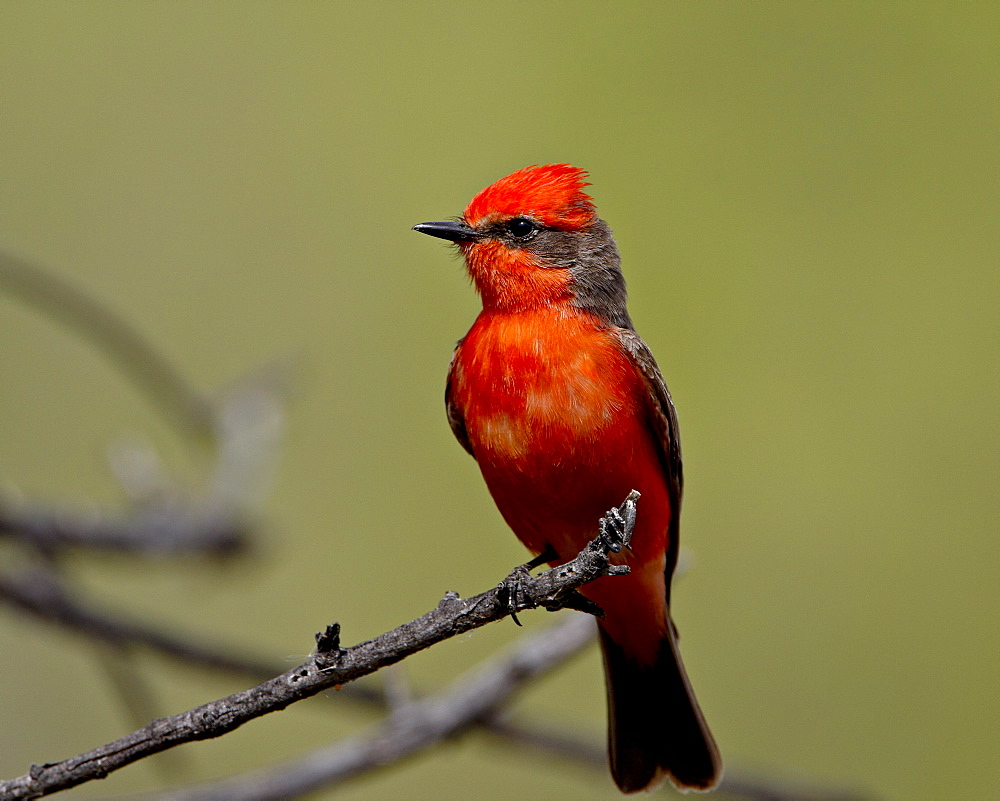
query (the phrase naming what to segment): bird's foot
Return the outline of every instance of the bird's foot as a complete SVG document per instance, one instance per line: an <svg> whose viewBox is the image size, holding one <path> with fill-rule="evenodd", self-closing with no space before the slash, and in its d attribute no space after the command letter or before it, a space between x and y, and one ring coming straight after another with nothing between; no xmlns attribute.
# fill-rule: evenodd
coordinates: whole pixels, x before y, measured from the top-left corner
<svg viewBox="0 0 1000 801"><path fill-rule="evenodd" d="M526 579L530 577L530 571L548 562L558 559L558 555L551 545L547 545L545 551L524 564L517 567L498 585L498 594L502 602L506 605L508 613L517 626L522 626L516 614L521 602L522 588Z"/></svg>
<svg viewBox="0 0 1000 801"><path fill-rule="evenodd" d="M611 509L599 520L599 539L609 552L618 553L624 548L631 550L630 543L636 519L637 505L640 493L633 489L620 506Z"/></svg>

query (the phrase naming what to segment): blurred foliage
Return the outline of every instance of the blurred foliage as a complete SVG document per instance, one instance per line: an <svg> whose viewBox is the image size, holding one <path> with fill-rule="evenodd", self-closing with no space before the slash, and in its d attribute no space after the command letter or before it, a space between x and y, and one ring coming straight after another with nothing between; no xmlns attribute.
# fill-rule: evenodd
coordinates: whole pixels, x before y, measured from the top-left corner
<svg viewBox="0 0 1000 801"><path fill-rule="evenodd" d="M986 797L998 739L997 525L998 428L998 5L910 3L593 3L32 3L0 4L0 244L48 265L129 317L197 384L212 391L277 355L299 359L298 394L258 557L229 566L79 558L72 573L100 598L214 639L250 644L295 663L325 623L340 619L350 643L420 614L450 588L465 594L487 588L524 556L445 423L441 394L451 347L473 319L478 302L446 248L408 230L413 223L458 214L475 191L524 164L567 160L591 170L594 197L622 247L636 325L657 354L680 409L687 472L684 539L697 561L674 595L687 665L728 762L919 801ZM36 499L117 501L101 452L120 435L148 435L194 479L205 466L107 361L72 334L13 300L0 296L0 481ZM89 647L4 612L0 620L0 775L9 776L115 738L128 724ZM611 798L611 781L505 751L477 736L340 793L339 798ZM308 703L221 739L181 750L186 779L228 775L355 729L366 715ZM604 695L595 653L527 695L520 712L600 734ZM406 667L417 687L436 687L515 635L512 627L494 627L417 657ZM142 659L167 714L235 689L231 684ZM76 796L134 791L160 782L154 766L143 764Z"/></svg>

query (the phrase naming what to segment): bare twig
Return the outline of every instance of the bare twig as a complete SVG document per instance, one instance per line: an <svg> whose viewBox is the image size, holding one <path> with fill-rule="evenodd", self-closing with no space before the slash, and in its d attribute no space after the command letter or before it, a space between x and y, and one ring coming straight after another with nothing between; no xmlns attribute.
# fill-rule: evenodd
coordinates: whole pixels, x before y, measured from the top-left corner
<svg viewBox="0 0 1000 801"><path fill-rule="evenodd" d="M257 686L168 718L160 719L127 736L82 755L55 763L33 766L26 775L0 783L0 799L34 798L93 780L150 755L187 742L212 738L226 733L255 718L282 709L295 702L369 674L443 640L506 617L510 612L541 607L551 610L579 606L577 588L596 578L628 572L626 568L609 563L609 550L617 544L600 535L572 561L533 577L517 571L499 587L465 600L450 592L434 610L377 638L346 649L339 648L339 626L331 626L318 640L318 652L303 664ZM635 504L635 493L623 505L626 520ZM510 593L509 580L516 576L517 593Z"/></svg>
<svg viewBox="0 0 1000 801"><path fill-rule="evenodd" d="M147 648L181 662L220 670L261 680L279 674L281 667L258 657L191 641L83 602L67 591L53 574L40 570L12 578L0 577L0 596L14 607L52 623L62 625L72 632L117 646ZM498 713L479 716L470 724L535 755L543 754L603 773L607 763L605 743L596 738L588 738L558 727L547 727L537 722L528 724L509 720L506 715ZM729 767L719 792L731 797L756 801L799 801L804 798L820 801L855 801L872 797L840 789L808 787L802 782L781 782L770 777ZM358 701L374 708L387 709L386 695L373 687L351 683L329 699ZM162 795L163 799L184 798L212 800L216 792L232 792L246 777L240 776L224 782L221 789L214 784ZM291 784L295 779L278 775L282 770L296 771L299 761L261 771L269 782ZM581 638L576 645L578 652L589 644L590 638ZM324 754L335 753L335 744L321 749ZM449 688L433 697L441 697L450 692ZM380 725L379 732L389 726L387 722ZM255 798L253 791L241 798ZM392 707L405 708L405 702Z"/></svg>
<svg viewBox="0 0 1000 801"><path fill-rule="evenodd" d="M41 569L12 578L0 577L0 596L14 607L50 622L62 625L72 632L117 646L147 648L179 661L260 679L271 677L282 670L279 666L252 655L245 655L169 634L147 624L101 609L73 597L52 573ZM594 771L606 771L605 744L596 738L586 738L557 727L511 722L504 714L484 714L468 723L522 748L534 755L544 754L575 763ZM783 782L730 767L720 789L726 796L755 801L857 801L870 796L830 788L808 787L802 782ZM309 762L308 775L319 781L317 772L324 766L343 765L343 754L337 756L339 744L332 744L302 759L258 772L271 785L289 787L300 779L295 778L303 762ZM166 799L183 798L213 800L217 793L230 793L226 797L252 799L256 797L253 791L240 796L237 789L250 779L240 775L217 785L212 784L154 797ZM374 688L354 683L330 698L359 701L374 707L386 708L386 696ZM394 739L389 719L374 730ZM590 638L581 638L575 643L578 651L586 647ZM450 686L432 698L443 698L453 691Z"/></svg>
<svg viewBox="0 0 1000 801"><path fill-rule="evenodd" d="M508 722L500 712L528 682L557 668L593 642L593 624L587 616L573 614L543 632L521 637L507 656L494 657L429 697L397 707L385 719L361 734L324 746L294 759L227 779L189 787L141 795L137 801L264 801L296 798L322 788L331 787L401 762L473 728L481 728L533 754L561 758L596 772L607 773L606 743L538 724L528 725ZM872 796L804 781L784 781L737 769L729 769L718 791L721 796L746 801L864 801ZM668 786L663 794L674 794Z"/></svg>

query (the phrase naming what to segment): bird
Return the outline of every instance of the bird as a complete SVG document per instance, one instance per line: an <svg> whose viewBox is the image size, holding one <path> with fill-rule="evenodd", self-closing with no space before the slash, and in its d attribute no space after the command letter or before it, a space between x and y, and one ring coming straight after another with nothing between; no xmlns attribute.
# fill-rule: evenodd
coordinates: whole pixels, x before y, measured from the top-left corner
<svg viewBox="0 0 1000 801"><path fill-rule="evenodd" d="M677 560L683 476L677 416L672 398L650 349L636 332L627 309L627 293L615 238L585 190L589 173L566 163L531 165L500 179L476 194L458 219L417 224L415 230L456 244L483 305L480 314L452 353L445 393L447 417L456 439L476 461L501 516L540 564L560 565L576 556L594 536L601 515L636 489L642 498L630 544L612 559L631 568L627 575L601 577L580 590L604 612L597 624L606 682L609 763L612 778L623 794L654 789L668 779L680 790L711 791L723 774L721 756L697 702L679 655L677 630L670 615L670 584Z"/></svg>

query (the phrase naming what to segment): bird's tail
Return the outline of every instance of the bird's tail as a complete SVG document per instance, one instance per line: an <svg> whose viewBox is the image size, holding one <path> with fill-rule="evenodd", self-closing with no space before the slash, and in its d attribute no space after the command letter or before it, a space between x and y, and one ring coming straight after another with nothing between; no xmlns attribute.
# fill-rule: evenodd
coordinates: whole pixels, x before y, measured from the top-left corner
<svg viewBox="0 0 1000 801"><path fill-rule="evenodd" d="M667 777L680 790L709 791L721 780L722 766L720 754L698 706L680 658L675 635L671 624L669 637L664 639L655 662L650 665L643 665L634 660L601 628L601 644L605 670L608 703L610 768L615 782L622 792L631 793L655 788Z"/></svg>

